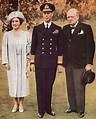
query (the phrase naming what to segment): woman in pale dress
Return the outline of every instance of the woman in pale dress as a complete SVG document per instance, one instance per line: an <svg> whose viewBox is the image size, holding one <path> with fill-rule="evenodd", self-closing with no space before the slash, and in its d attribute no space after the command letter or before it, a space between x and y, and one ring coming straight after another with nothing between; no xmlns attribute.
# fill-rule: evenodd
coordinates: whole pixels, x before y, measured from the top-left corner
<svg viewBox="0 0 96 119"><path fill-rule="evenodd" d="M7 23L12 27L12 30L9 31L4 33L2 44L2 63L5 67L7 71L8 80L9 92L10 96L13 97L14 106L13 107L12 112L17 112L19 109L19 112L23 112L24 111L24 107L23 103L24 97L28 95L29 93L29 88L28 75L27 71L29 70L28 67L30 67L30 48L31 42L30 33L26 31L22 31L20 27L24 20L24 18L23 14L19 11L15 11L10 13L7 19Z"/></svg>

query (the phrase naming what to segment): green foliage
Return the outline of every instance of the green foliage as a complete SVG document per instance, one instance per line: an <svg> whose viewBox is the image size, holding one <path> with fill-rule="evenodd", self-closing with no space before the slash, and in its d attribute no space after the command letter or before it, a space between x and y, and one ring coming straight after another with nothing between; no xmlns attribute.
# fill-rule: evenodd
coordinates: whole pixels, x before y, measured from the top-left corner
<svg viewBox="0 0 96 119"><path fill-rule="evenodd" d="M0 3L0 20L3 22L2 31L7 30L7 26L6 21L8 15L12 8L12 4L10 4L6 1L2 2L4 3Z"/></svg>
<svg viewBox="0 0 96 119"><path fill-rule="evenodd" d="M27 27L28 31L30 28L34 28L33 27L36 23L35 24L35 19L38 15L39 18L39 12L37 15L37 7L38 5L31 1L27 0L23 0L22 2L21 0L20 6L20 10L24 15L27 23L28 23Z"/></svg>

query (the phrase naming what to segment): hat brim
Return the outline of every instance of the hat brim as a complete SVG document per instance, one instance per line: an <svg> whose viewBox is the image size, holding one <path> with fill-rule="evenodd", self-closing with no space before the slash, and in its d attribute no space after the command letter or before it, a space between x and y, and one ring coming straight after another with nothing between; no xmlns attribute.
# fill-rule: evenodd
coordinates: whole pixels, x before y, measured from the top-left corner
<svg viewBox="0 0 96 119"><path fill-rule="evenodd" d="M85 71L83 74L81 81L82 84L84 85L89 84L93 82L95 78L95 73L90 70L89 71Z"/></svg>
<svg viewBox="0 0 96 119"><path fill-rule="evenodd" d="M50 9L43 9L42 12L52 12L52 10Z"/></svg>

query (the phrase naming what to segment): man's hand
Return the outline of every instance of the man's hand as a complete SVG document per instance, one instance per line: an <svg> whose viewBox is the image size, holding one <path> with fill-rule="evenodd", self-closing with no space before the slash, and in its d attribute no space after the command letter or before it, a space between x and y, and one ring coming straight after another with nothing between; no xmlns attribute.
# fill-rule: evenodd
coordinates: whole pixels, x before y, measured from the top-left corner
<svg viewBox="0 0 96 119"><path fill-rule="evenodd" d="M33 64L31 64L31 71L35 72L35 65Z"/></svg>
<svg viewBox="0 0 96 119"><path fill-rule="evenodd" d="M91 64L87 64L85 67L86 72L87 71L91 70Z"/></svg>
<svg viewBox="0 0 96 119"><path fill-rule="evenodd" d="M58 73L62 73L63 69L63 66L59 65L58 64L57 71Z"/></svg>

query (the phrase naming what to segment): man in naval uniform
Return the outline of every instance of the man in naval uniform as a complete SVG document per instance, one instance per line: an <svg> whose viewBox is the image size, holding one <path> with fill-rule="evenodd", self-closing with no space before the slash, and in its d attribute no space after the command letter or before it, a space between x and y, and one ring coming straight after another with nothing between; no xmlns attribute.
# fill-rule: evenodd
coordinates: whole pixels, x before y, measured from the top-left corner
<svg viewBox="0 0 96 119"><path fill-rule="evenodd" d="M61 27L58 26L52 22L53 12L55 10L55 6L53 4L49 3L46 3L40 6L40 10L42 11L44 22L34 27L32 37L31 54L32 58L31 59L31 68L34 72L35 70L36 81L37 93L38 111L38 117L41 118L44 116L45 112L50 115L53 116L55 116L55 114L52 110L51 105L52 89L55 79L56 74L56 70L60 71L61 70L62 58L62 38L61 36L62 32Z"/></svg>

